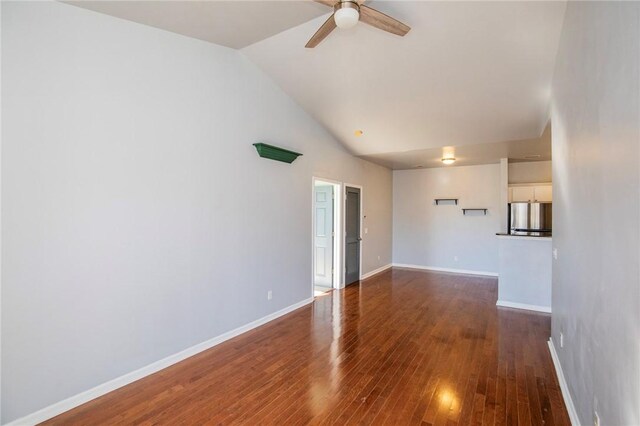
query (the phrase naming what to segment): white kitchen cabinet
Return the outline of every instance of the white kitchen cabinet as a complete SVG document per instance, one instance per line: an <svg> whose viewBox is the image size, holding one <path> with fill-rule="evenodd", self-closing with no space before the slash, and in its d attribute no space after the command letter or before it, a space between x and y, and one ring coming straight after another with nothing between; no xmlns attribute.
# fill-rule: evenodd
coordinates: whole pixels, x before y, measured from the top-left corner
<svg viewBox="0 0 640 426"><path fill-rule="evenodd" d="M534 198L534 186L517 186L512 188L513 189L512 194L512 198L511 202L533 202Z"/></svg>
<svg viewBox="0 0 640 426"><path fill-rule="evenodd" d="M509 186L509 202L552 202L552 185L524 185L522 186Z"/></svg>
<svg viewBox="0 0 640 426"><path fill-rule="evenodd" d="M542 186L534 186L534 200L537 202L552 202L552 185L546 185Z"/></svg>

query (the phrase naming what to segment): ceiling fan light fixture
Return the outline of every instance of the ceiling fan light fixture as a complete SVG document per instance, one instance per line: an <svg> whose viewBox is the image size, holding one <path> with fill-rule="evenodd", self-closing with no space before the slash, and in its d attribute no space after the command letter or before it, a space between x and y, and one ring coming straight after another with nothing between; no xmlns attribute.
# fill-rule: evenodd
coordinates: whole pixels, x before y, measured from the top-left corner
<svg viewBox="0 0 640 426"><path fill-rule="evenodd" d="M409 32L411 28L405 24L377 10L362 4L366 0L313 0L317 2L333 8L334 12L320 27L309 40L305 46L307 48L314 48L320 43L334 30L338 27L342 29L350 28L354 26L361 20L365 23L378 29L400 36L404 36Z"/></svg>
<svg viewBox="0 0 640 426"><path fill-rule="evenodd" d="M446 165L450 165L454 163L457 160L453 157L445 157L441 159L442 163Z"/></svg>
<svg viewBox="0 0 640 426"><path fill-rule="evenodd" d="M354 27L358 22L360 17L359 8L358 4L353 1L344 1L339 3L335 5L334 17L335 23L338 28L344 29L348 29Z"/></svg>

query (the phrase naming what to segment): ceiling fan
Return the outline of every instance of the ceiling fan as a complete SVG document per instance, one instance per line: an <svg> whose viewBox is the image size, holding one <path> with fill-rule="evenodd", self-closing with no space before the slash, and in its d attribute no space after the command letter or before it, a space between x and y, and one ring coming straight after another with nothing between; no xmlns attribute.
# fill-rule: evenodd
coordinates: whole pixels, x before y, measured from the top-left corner
<svg viewBox="0 0 640 426"><path fill-rule="evenodd" d="M325 38L337 27L345 29L353 27L360 21L383 30L403 37L410 29L410 27L395 19L363 4L365 0L313 0L333 8L334 12L327 20L317 31L308 42L305 47L312 48L316 46Z"/></svg>

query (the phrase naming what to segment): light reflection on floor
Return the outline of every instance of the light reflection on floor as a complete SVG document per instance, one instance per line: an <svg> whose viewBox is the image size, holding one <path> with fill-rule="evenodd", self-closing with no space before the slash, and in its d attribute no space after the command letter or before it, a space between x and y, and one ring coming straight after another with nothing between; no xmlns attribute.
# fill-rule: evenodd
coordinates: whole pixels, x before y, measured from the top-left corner
<svg viewBox="0 0 640 426"><path fill-rule="evenodd" d="M329 295L333 289L332 288L316 287L314 289L314 297Z"/></svg>

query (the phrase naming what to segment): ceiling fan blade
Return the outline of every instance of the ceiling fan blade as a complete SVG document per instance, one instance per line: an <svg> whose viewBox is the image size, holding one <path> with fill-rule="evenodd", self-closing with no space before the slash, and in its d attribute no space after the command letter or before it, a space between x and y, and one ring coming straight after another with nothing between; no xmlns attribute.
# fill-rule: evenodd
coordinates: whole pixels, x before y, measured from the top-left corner
<svg viewBox="0 0 640 426"><path fill-rule="evenodd" d="M367 6L361 4L360 9L360 21L385 31L401 36L403 36L409 32L410 27L395 19L385 14Z"/></svg>
<svg viewBox="0 0 640 426"><path fill-rule="evenodd" d="M325 22L316 32L304 47L308 48L312 48L316 46L333 31L336 27L333 13Z"/></svg>
<svg viewBox="0 0 640 426"><path fill-rule="evenodd" d="M314 0L314 1L325 5L333 8L334 6L339 0Z"/></svg>

